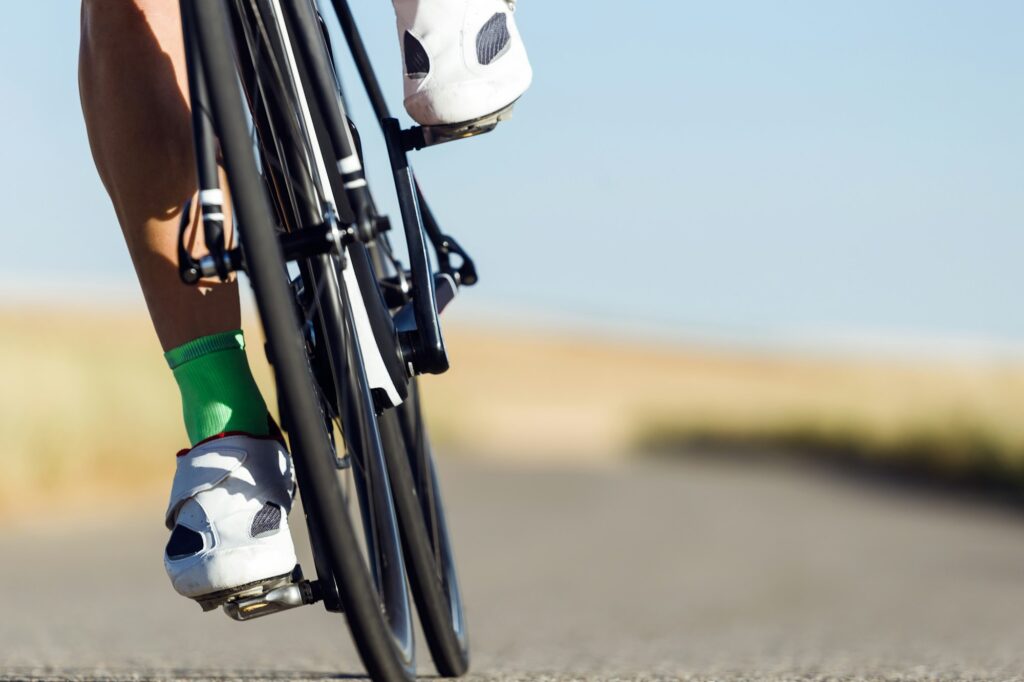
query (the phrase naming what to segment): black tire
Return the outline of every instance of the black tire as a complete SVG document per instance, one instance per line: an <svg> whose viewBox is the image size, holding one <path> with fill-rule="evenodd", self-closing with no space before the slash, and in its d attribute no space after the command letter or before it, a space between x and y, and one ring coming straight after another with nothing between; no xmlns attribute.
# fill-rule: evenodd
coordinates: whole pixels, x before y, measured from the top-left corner
<svg viewBox="0 0 1024 682"><path fill-rule="evenodd" d="M469 644L458 579L439 486L432 454L422 419L418 386L413 382L407 399L399 407L385 411L381 417L381 427L409 576L422 628L437 671L442 677L457 677L465 674L469 666Z"/></svg>
<svg viewBox="0 0 1024 682"><path fill-rule="evenodd" d="M379 595L369 575L351 523L335 469L335 454L324 422L319 399L284 262L264 184L258 170L237 81L229 20L224 4L207 0L187 0L210 92L211 112L221 145L232 194L234 210L241 228L239 237L263 326L288 427L300 490L308 514L315 513L325 547L318 548L326 555L356 646L372 679L400 682L415 678L411 651L401 651L383 615ZM354 384L359 382L358 367L354 368ZM352 400L361 401L366 397L355 394ZM386 480L386 470L378 474Z"/></svg>

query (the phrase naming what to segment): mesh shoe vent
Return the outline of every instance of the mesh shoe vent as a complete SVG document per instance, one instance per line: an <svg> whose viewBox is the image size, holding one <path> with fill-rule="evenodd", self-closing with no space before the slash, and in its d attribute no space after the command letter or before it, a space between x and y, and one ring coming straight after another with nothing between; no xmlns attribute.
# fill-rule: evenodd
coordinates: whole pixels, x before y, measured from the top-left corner
<svg viewBox="0 0 1024 682"><path fill-rule="evenodd" d="M191 529L180 525L176 525L169 539L165 550L168 557L173 560L183 558L197 553L203 549L204 543L202 535Z"/></svg>
<svg viewBox="0 0 1024 682"><path fill-rule="evenodd" d="M272 503L266 503L255 516L250 530L250 534L254 539L275 532L280 528L282 515L280 507Z"/></svg>
<svg viewBox="0 0 1024 682"><path fill-rule="evenodd" d="M507 51L511 38L507 24L507 15L503 13L496 13L483 26L477 36L476 43L478 61L483 65L489 65Z"/></svg>
<svg viewBox="0 0 1024 682"><path fill-rule="evenodd" d="M419 40L407 30L404 35L404 48L406 75L412 79L421 79L426 77L430 69L430 62L429 57Z"/></svg>

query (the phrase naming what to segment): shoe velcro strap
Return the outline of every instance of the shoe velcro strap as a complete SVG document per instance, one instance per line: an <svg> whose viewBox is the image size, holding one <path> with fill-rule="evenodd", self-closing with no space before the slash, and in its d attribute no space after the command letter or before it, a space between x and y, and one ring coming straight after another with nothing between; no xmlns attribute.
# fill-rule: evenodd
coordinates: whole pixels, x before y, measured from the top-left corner
<svg viewBox="0 0 1024 682"><path fill-rule="evenodd" d="M197 452L177 458L177 470L171 492L169 504L165 516L165 523L168 529L173 529L178 512L182 505L197 494L216 487L243 464L247 456L246 450L238 448L221 447L201 452Z"/></svg>

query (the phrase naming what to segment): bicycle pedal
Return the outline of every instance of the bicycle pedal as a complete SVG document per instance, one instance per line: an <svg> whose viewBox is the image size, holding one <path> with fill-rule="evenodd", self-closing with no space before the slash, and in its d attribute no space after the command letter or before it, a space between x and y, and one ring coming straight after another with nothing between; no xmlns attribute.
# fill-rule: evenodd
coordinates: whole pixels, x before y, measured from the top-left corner
<svg viewBox="0 0 1024 682"><path fill-rule="evenodd" d="M259 595L288 582L292 574L281 575L232 588L193 598L202 608L204 612L213 610L232 600Z"/></svg>
<svg viewBox="0 0 1024 682"><path fill-rule="evenodd" d="M265 581L253 587L234 592L229 596L220 600L219 604L227 615L236 621L245 621L297 607L317 601L315 585L310 581L303 579L301 569L297 566L292 573Z"/></svg>
<svg viewBox="0 0 1024 682"><path fill-rule="evenodd" d="M501 110L468 122L449 125L425 126L415 126L402 132L403 144L407 152L444 143L473 137L490 132L502 121L510 119L515 101Z"/></svg>
<svg viewBox="0 0 1024 682"><path fill-rule="evenodd" d="M301 606L309 602L304 600L302 588L299 584L287 583L266 592L258 596L236 598L223 604L222 608L228 616L237 621L245 621Z"/></svg>

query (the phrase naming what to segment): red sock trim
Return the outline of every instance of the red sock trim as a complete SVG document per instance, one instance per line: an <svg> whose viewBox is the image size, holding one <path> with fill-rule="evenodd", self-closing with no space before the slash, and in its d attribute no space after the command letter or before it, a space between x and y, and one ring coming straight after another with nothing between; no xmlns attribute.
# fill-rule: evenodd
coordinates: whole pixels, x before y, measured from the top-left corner
<svg viewBox="0 0 1024 682"><path fill-rule="evenodd" d="M287 444L284 436L280 428L270 415L268 415L268 427L269 433L265 435L257 435L242 431L228 431L219 433L205 439L188 448L178 451L175 457L183 457L196 448L207 443L224 438L234 436L243 436L260 440L275 440L287 449Z"/></svg>

